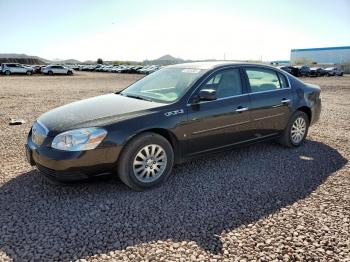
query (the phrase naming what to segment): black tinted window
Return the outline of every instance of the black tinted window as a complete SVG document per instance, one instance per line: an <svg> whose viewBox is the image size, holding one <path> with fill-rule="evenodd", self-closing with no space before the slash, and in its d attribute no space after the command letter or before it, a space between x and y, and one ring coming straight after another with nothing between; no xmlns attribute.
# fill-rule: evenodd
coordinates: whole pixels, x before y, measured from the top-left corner
<svg viewBox="0 0 350 262"><path fill-rule="evenodd" d="M253 69L246 69L246 72L248 77L251 90L252 93L256 92L260 92L279 89L281 88L280 82L276 72L273 71L268 69L259 68L255 68Z"/></svg>
<svg viewBox="0 0 350 262"><path fill-rule="evenodd" d="M212 89L216 90L217 99L218 98L223 98L242 94L242 86L239 69L228 69L219 72L213 75L201 88L202 89Z"/></svg>

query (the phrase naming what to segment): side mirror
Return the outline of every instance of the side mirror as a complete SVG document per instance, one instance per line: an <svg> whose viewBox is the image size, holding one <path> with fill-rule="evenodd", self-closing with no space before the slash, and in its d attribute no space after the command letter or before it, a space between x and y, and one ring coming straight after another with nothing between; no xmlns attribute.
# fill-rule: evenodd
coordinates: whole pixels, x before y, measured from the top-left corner
<svg viewBox="0 0 350 262"><path fill-rule="evenodd" d="M200 92L198 97L200 101L210 101L215 100L217 99L216 94L216 90L212 89L202 89Z"/></svg>

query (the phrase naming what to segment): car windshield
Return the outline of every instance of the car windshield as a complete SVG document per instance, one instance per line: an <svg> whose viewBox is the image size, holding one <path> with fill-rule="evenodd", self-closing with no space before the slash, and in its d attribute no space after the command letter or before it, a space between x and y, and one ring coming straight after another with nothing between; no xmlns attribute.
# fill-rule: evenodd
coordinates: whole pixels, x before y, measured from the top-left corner
<svg viewBox="0 0 350 262"><path fill-rule="evenodd" d="M169 103L175 101L184 95L184 94L190 86L192 84L200 77L205 73L205 70L196 69L176 68L164 68L149 75L145 77L131 85L119 94L126 96L147 100Z"/></svg>

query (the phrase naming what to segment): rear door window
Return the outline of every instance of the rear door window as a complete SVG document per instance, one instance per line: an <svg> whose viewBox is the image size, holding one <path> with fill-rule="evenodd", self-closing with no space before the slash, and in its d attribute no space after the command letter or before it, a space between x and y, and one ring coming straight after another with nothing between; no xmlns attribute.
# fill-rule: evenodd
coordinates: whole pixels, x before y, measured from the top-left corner
<svg viewBox="0 0 350 262"><path fill-rule="evenodd" d="M282 87L278 76L276 72L275 71L263 68L248 68L245 70L248 78L252 94L253 93L262 92L281 89Z"/></svg>

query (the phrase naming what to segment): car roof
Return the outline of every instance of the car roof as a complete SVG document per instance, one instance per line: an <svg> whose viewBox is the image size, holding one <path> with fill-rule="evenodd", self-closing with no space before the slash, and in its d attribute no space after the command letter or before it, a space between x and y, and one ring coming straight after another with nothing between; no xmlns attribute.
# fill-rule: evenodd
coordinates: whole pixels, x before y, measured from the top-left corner
<svg viewBox="0 0 350 262"><path fill-rule="evenodd" d="M218 61L214 61L210 62L197 62L185 63L167 66L169 68L177 68L196 69L206 69L206 70L215 68L220 66L227 65L236 65L240 63L236 62Z"/></svg>
<svg viewBox="0 0 350 262"><path fill-rule="evenodd" d="M256 66L274 69L276 69L276 67L267 64L259 63L244 62L238 61L212 61L208 62L197 62L185 63L167 66L164 68L175 68L192 69L196 69L209 70L225 66L236 65L240 65L242 66L247 65L252 66L250 65Z"/></svg>

